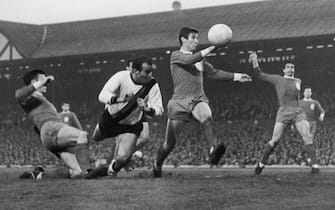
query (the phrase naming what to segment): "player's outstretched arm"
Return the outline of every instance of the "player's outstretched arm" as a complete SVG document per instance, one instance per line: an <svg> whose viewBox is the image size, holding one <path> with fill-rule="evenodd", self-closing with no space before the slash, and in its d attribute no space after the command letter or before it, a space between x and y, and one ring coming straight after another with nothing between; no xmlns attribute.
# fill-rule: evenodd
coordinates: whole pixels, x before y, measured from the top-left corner
<svg viewBox="0 0 335 210"><path fill-rule="evenodd" d="M277 75L268 74L263 72L260 67L258 61L257 53L253 52L249 55L249 62L251 62L253 70L253 74L258 78L265 81L275 84L281 76Z"/></svg>
<svg viewBox="0 0 335 210"><path fill-rule="evenodd" d="M204 62L204 67L206 76L211 79L222 80L231 80L241 82L247 82L252 81L251 77L247 74L240 73L236 73L228 72L223 70L215 69L212 64L208 63L209 62Z"/></svg>

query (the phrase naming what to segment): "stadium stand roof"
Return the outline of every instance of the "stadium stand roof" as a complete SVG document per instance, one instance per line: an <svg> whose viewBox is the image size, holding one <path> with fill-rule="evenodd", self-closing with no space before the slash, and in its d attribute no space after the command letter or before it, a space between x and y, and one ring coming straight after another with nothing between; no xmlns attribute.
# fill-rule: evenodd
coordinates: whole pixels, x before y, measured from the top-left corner
<svg viewBox="0 0 335 210"><path fill-rule="evenodd" d="M288 38L335 34L335 0L273 0L212 7L168 12L93 20L63 23L42 25L30 25L0 21L0 31L8 37L25 57L36 58L90 54L139 50L178 47L177 34L181 27L188 25L201 29L200 43L207 44L207 32L210 26L217 23L224 23L232 27L234 35L233 42Z"/></svg>

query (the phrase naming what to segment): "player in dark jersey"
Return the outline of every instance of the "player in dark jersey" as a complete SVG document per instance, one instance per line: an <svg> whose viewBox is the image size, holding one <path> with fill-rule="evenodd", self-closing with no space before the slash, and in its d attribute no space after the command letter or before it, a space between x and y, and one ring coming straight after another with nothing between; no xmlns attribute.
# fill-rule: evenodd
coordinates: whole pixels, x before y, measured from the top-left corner
<svg viewBox="0 0 335 210"><path fill-rule="evenodd" d="M312 136L309 131L309 125L304 110L299 105L300 90L301 84L301 80L294 77L295 70L293 63L287 63L283 71L284 72L284 76L269 74L262 72L259 66L256 53L251 53L249 59L252 63L254 75L260 79L274 85L276 91L279 104L279 108L277 114L272 138L267 144L264 151L263 156L256 166L255 171L255 175L260 175L266 164L269 156L274 150L278 144L279 141L286 126L293 123L294 125L304 141L304 151L308 157L310 166L312 167L312 173L318 173L319 169L316 163L315 152Z"/></svg>
<svg viewBox="0 0 335 210"><path fill-rule="evenodd" d="M58 174L62 176L65 174L67 177L74 178L82 177L83 173L87 169L89 168L88 149L88 144L87 133L76 128L67 125L63 123L54 105L45 98L43 94L47 91L47 83L52 82L55 78L51 75L46 76L45 72L41 70L32 70L24 75L23 79L26 86L19 89L15 92L15 97L23 109L28 115L32 119L35 130L39 133L43 146L61 159L65 164L68 167L65 172L59 173L62 170L56 170L57 174L50 174L50 176L55 176ZM30 178L37 178L40 174L35 176L33 172L42 171L37 169L30 173L31 177ZM27 176L22 176L22 178L29 178L29 177L29 173L22 174ZM76 157L75 153L79 154ZM74 150L81 150L77 152Z"/></svg>
<svg viewBox="0 0 335 210"><path fill-rule="evenodd" d="M323 122L325 115L325 111L322 107L320 103L316 100L312 99L312 91L311 87L305 87L303 93L304 97L303 99L299 101L299 106L304 109L306 116L310 126L310 132L312 136L313 140L314 138L316 133L317 127L317 121Z"/></svg>
<svg viewBox="0 0 335 210"><path fill-rule="evenodd" d="M201 124L204 135L210 146L209 153L209 165L217 165L221 157L224 153L225 149L223 142L218 142L216 135L214 133L212 123L212 113L208 103L208 99L204 92L203 83L203 76L213 79L220 80L232 80L242 82L250 81L252 79L246 74L228 72L216 69L208 62L203 59L217 48L214 45L198 52L195 52L199 44L198 38L200 33L197 29L189 27L183 27L179 33L179 41L181 48L171 53L170 66L174 89L173 97L168 101L168 118L165 141L161 144L154 163L153 172L154 177L162 177L162 167L163 163L174 147L177 141L179 132L185 122L189 122L192 118Z"/></svg>
<svg viewBox="0 0 335 210"><path fill-rule="evenodd" d="M70 111L70 104L68 103L63 103L61 107L62 111L59 113L63 123L64 123L70 126L77 128L81 130L83 130L82 126L77 116L74 112Z"/></svg>

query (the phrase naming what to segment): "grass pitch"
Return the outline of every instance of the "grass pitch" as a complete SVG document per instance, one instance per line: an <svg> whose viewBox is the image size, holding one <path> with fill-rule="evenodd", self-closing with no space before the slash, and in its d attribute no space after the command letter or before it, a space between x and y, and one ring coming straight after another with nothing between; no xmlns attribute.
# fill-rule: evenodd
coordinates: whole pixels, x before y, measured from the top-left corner
<svg viewBox="0 0 335 210"><path fill-rule="evenodd" d="M301 167L293 168L271 168L267 167L261 176L253 176L253 168L240 169L236 168L199 168L165 169L163 178L157 179L151 178L151 170L145 169L138 169L129 173L121 172L117 178L108 177L94 180L68 180L62 179L24 180L18 179L19 174L28 169L10 169L4 168L0 169L0 209L104 209L208 209L258 209L270 210L281 209L335 209L335 168L323 168L320 174L312 175L309 169Z"/></svg>

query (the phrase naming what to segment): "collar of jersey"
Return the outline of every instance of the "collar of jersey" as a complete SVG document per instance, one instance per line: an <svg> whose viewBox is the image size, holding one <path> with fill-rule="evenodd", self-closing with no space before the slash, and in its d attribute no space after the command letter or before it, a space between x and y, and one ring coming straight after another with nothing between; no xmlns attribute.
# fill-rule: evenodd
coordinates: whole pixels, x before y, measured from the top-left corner
<svg viewBox="0 0 335 210"><path fill-rule="evenodd" d="M185 54L194 54L190 51L187 51L180 49L180 53L181 52Z"/></svg>
<svg viewBox="0 0 335 210"><path fill-rule="evenodd" d="M312 98L308 99L303 98L305 99L302 100L307 101L312 101Z"/></svg>
<svg viewBox="0 0 335 210"><path fill-rule="evenodd" d="M43 96L43 94L37 91L34 91L32 95L37 96Z"/></svg>
<svg viewBox="0 0 335 210"><path fill-rule="evenodd" d="M284 75L283 77L289 79L295 79L294 75L293 77Z"/></svg>

